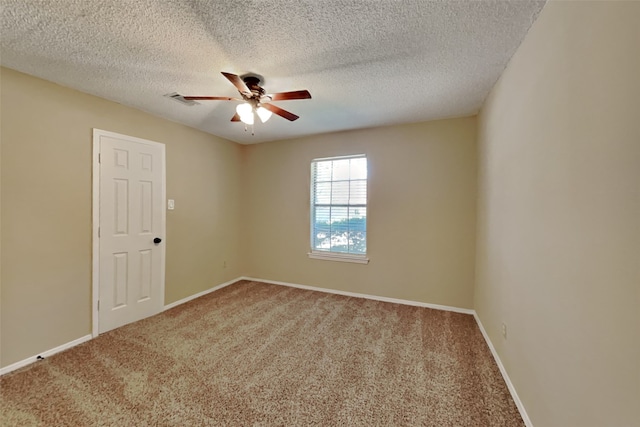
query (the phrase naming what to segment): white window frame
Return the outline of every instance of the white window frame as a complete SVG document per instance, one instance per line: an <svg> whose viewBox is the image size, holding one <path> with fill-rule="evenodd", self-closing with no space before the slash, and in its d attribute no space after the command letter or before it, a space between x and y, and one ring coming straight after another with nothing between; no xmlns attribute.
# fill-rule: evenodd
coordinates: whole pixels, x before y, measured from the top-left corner
<svg viewBox="0 0 640 427"><path fill-rule="evenodd" d="M356 155L339 156L313 159L310 164L310 251L307 256L312 259L365 264L369 263L368 254L356 254L315 250L313 245L314 239L315 208L314 203L315 196L314 191L314 176L313 167L315 162L349 159L360 158L364 158L368 160L366 154L354 154ZM369 182L367 173L367 200L365 206L368 208L368 186ZM368 209L367 210L367 218L368 216ZM368 242L368 233L367 240ZM368 163L367 168L368 171Z"/></svg>

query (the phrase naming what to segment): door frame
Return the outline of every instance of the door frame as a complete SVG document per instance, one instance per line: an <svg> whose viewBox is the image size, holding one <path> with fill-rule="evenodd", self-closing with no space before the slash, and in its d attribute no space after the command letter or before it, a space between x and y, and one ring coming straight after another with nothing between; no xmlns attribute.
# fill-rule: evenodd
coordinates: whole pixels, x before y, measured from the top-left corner
<svg viewBox="0 0 640 427"><path fill-rule="evenodd" d="M100 214L100 140L102 136L125 139L134 142L149 145L158 146L162 148L161 170L162 174L161 191L162 206L161 213L161 228L160 232L163 237L163 245L158 246L161 252L161 270L160 275L162 304L164 308L165 286L166 251L166 144L99 129L93 127L92 182L92 337L96 338L99 334L99 317L98 304L100 292L100 240L99 236Z"/></svg>

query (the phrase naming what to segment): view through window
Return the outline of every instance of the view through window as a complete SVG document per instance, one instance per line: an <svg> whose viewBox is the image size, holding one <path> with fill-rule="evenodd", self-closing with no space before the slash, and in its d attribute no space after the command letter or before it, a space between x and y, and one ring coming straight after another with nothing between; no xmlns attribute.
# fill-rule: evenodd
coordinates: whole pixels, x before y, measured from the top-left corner
<svg viewBox="0 0 640 427"><path fill-rule="evenodd" d="M311 238L312 252L327 252L360 255L366 255L367 188L367 158L363 155L320 159L313 160L311 166Z"/></svg>

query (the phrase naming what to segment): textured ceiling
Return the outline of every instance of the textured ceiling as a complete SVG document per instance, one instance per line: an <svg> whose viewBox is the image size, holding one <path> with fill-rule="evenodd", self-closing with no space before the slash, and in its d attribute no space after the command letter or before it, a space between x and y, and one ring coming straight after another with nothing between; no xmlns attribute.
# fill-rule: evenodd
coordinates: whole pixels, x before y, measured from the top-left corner
<svg viewBox="0 0 640 427"><path fill-rule="evenodd" d="M195 0L0 0L2 7L0 26L0 61L1 65L163 117L241 143L253 143L335 131L471 115L476 112L546 2L538 1L312 0L213 1ZM265 77L264 87L268 93L308 89L314 99L273 102L302 117L293 123L276 116L264 124L255 124L255 135L244 131L243 123L230 123L236 103L227 101L203 101L191 107L162 96L172 92L189 95L239 96L235 88L220 74L220 70L241 75L252 71Z"/></svg>

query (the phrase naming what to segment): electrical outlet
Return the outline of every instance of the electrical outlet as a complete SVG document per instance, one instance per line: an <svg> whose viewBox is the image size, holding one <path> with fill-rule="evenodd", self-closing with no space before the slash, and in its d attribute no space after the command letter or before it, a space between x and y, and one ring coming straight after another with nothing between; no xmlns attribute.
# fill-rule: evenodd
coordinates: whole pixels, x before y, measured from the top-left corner
<svg viewBox="0 0 640 427"><path fill-rule="evenodd" d="M505 323L502 323L502 329L501 327L503 337L506 339L507 337L507 327Z"/></svg>

